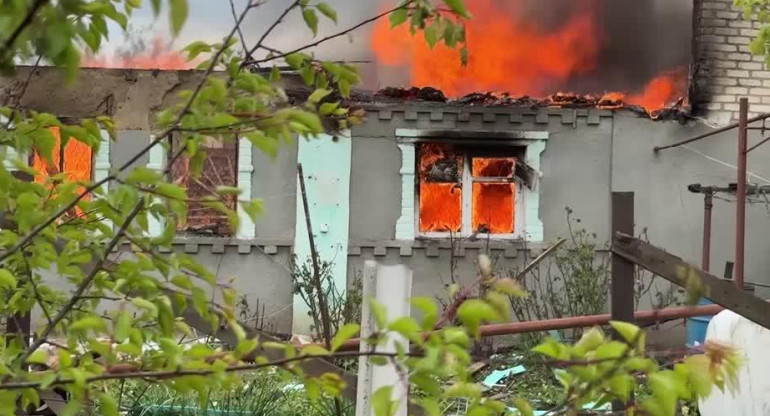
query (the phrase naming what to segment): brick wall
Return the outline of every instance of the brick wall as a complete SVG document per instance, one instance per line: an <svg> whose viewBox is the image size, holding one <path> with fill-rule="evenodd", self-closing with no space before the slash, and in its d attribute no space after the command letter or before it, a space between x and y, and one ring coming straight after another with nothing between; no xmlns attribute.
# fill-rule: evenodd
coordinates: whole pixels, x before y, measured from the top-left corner
<svg viewBox="0 0 770 416"><path fill-rule="evenodd" d="M770 112L770 70L765 65L764 57L752 55L749 50L749 42L758 33L759 23L745 21L742 10L733 6L733 0L695 0L694 46L695 60L691 98L696 111L710 118L726 122L737 117L739 97L748 97L751 113Z"/></svg>

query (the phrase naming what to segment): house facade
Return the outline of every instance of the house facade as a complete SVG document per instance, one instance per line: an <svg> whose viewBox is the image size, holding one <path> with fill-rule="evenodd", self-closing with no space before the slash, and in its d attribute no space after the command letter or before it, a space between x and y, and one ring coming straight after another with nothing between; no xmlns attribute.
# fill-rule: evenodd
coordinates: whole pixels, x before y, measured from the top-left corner
<svg viewBox="0 0 770 416"><path fill-rule="evenodd" d="M362 273L364 261L372 259L388 264L407 264L413 271L413 296L444 296L449 284L474 281L478 254L488 252L500 272L519 270L556 240L571 235L566 211L603 246L611 237L611 192L634 191L636 232L645 234L652 243L697 264L702 253L703 197L687 191L689 184L725 186L736 181L737 131L732 131L657 154L652 148L703 134L735 118L738 96L749 96L752 113L770 111L770 82L763 62L745 50L755 28L730 7L730 0L697 1L693 77L695 117L654 120L635 111L591 108L555 108L512 105L467 105L393 99L351 103L366 110L365 122L344 133L285 143L272 158L244 141L237 146L213 149L209 168L224 167L216 179L245 190L244 198L262 198L265 212L254 224L243 214L239 230L228 230L217 217L190 217L174 248L193 255L226 282L235 277L235 285L248 304L279 332L305 332L310 322L303 300L293 293L292 257L301 262L310 256L306 216L298 186L298 165L302 165L312 231L321 259L330 263L331 276L341 290ZM155 112L175 101L177 92L193 84L199 75L191 71L83 70L75 84L65 88L55 69L37 69L22 101L25 107L75 119L107 114L115 118L119 138L92 158L93 178L125 162L151 141ZM746 280L770 285L767 228L770 224L770 203L758 202L747 206ZM718 271L732 259L735 207L729 198L714 202L712 268ZM770 147L758 147L749 158L750 181L770 184ZM168 156L158 146L134 164L164 170ZM2 79L2 92L8 96L31 69L23 69L16 79ZM757 143L765 131L751 130L749 143ZM150 226L159 233L163 223Z"/></svg>

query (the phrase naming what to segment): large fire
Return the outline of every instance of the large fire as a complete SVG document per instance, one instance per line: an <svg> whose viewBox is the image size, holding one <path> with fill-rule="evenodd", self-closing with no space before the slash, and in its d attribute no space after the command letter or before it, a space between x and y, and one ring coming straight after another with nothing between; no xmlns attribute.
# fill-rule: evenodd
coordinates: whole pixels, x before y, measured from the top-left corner
<svg viewBox="0 0 770 416"><path fill-rule="evenodd" d="M182 53L173 50L169 42L165 41L159 37L155 37L152 41L149 46L126 52L118 53L110 57L100 56L92 57L88 56L84 57L82 67L103 68L153 69L174 70L181 70L194 68L195 64L186 60Z"/></svg>
<svg viewBox="0 0 770 416"><path fill-rule="evenodd" d="M411 85L435 87L454 98L481 91L507 93L513 96L547 97L557 91L570 89L569 81L596 70L604 44L602 29L596 22L595 2L585 1L582 8L577 8L559 27L547 29L534 20L526 17L519 3L505 0L474 0L466 3L473 16L466 28L466 38L469 51L467 64L462 66L459 50L438 43L432 50L420 35L413 36L405 24L391 30L388 20L379 21L373 31L370 42L378 64L408 68ZM605 94L606 98L644 107L649 111L658 110L674 103L685 95L686 85L685 71L678 69L669 73L659 75L637 90Z"/></svg>

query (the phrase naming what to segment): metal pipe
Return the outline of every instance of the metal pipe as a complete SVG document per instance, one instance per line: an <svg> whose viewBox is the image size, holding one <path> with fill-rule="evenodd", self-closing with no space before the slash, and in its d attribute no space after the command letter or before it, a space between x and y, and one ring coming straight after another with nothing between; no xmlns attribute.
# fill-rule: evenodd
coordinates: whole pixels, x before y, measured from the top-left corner
<svg viewBox="0 0 770 416"><path fill-rule="evenodd" d="M746 97L740 99L739 110L738 145L737 181L736 200L735 260L735 282L738 288L742 290L744 281L745 229L746 191L747 167L747 131L749 104Z"/></svg>
<svg viewBox="0 0 770 416"><path fill-rule="evenodd" d="M752 151L753 150L769 141L770 141L770 136L768 136L756 144L747 149L747 153Z"/></svg>
<svg viewBox="0 0 770 416"><path fill-rule="evenodd" d="M654 152L658 152L658 151L676 147L696 141L718 134L740 127L740 123L734 123L729 125L689 139L679 142L668 145L660 146L656 146L653 148ZM751 118L746 120L746 124L755 122L770 118L770 113L766 113Z"/></svg>
<svg viewBox="0 0 770 416"><path fill-rule="evenodd" d="M524 333L606 325L612 320L610 314L584 316L543 320L484 325L479 328L482 337L517 334ZM714 315L724 310L722 306L716 304L699 306L663 308L665 309L639 311L634 313L634 319L637 324L650 323L708 315ZM346 341L338 350L357 350L361 340L357 338Z"/></svg>
<svg viewBox="0 0 770 416"><path fill-rule="evenodd" d="M711 233L712 217L713 197L713 193L707 192L704 196L704 217L703 238L702 261L702 270L708 272L710 267L710 251Z"/></svg>

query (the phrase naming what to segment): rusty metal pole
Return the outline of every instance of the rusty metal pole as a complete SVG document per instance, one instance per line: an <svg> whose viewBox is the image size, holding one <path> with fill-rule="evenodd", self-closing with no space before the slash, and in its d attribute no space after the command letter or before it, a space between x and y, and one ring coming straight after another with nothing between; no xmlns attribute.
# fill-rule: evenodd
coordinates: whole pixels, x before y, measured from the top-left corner
<svg viewBox="0 0 770 416"><path fill-rule="evenodd" d="M736 200L737 198L736 209L735 252L735 284L739 289L743 289L744 279L745 231L746 190L747 170L747 142L748 98L740 98L739 111L738 144L737 183Z"/></svg>
<svg viewBox="0 0 770 416"><path fill-rule="evenodd" d="M710 253L711 231L712 219L713 197L713 192L707 192L704 196L704 217L703 238L702 261L702 270L709 271L710 265Z"/></svg>

